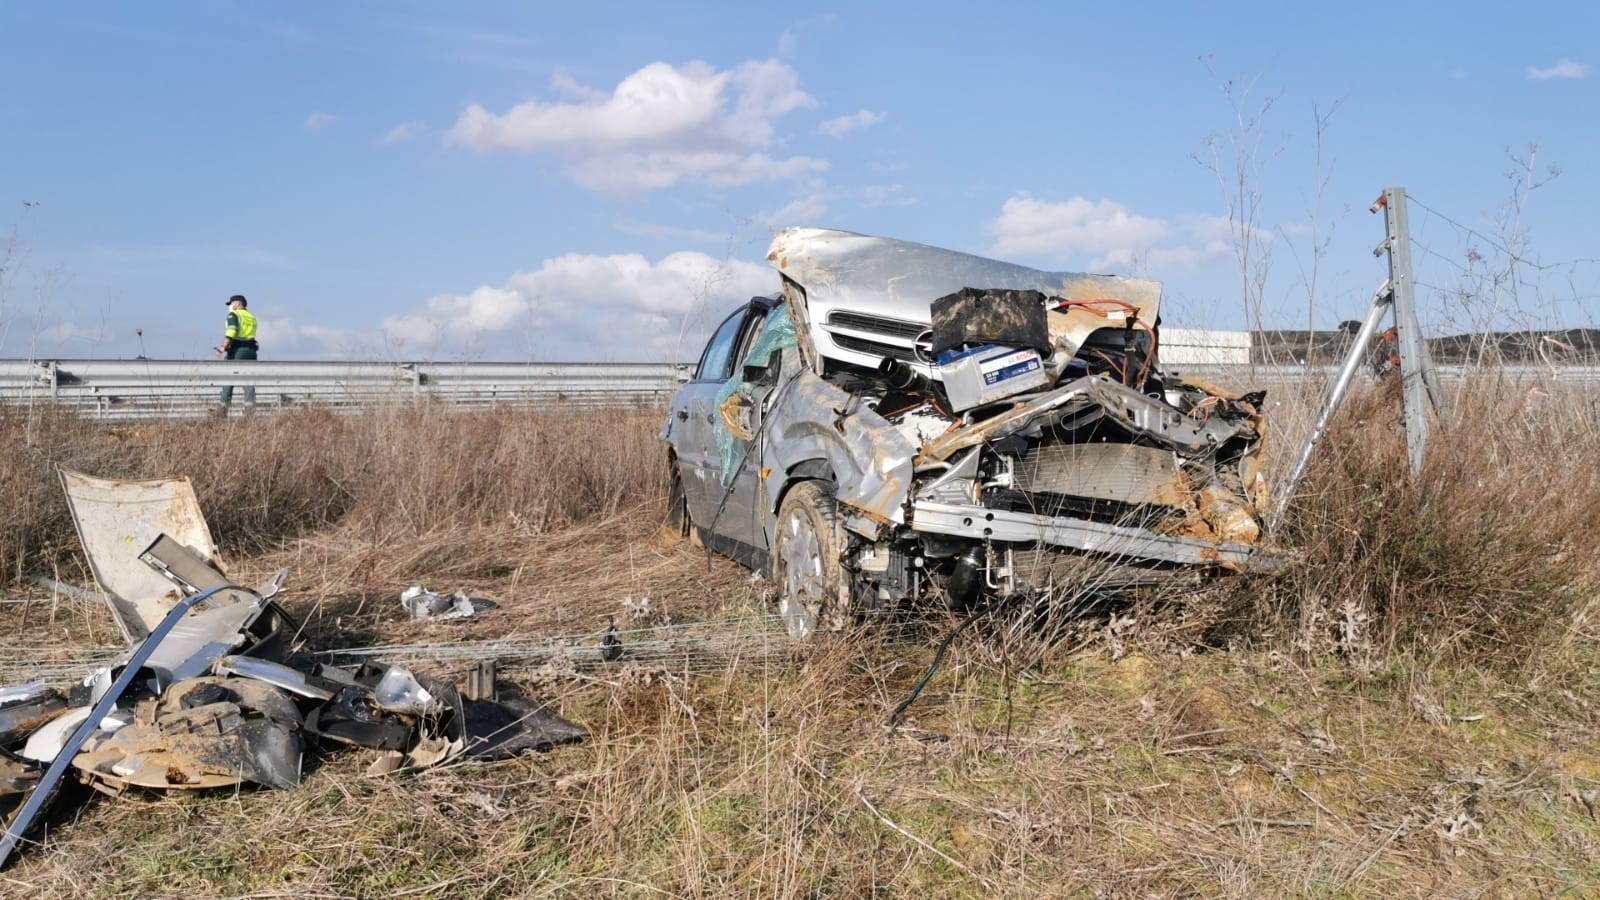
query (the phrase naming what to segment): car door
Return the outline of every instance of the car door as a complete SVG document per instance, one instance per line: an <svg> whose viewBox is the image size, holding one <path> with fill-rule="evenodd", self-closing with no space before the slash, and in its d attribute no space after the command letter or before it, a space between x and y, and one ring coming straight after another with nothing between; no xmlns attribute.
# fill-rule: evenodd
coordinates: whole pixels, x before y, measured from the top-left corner
<svg viewBox="0 0 1600 900"><path fill-rule="evenodd" d="M715 331L705 347L693 376L676 394L669 424L671 442L678 458L680 475L691 520L703 527L710 525L723 498L721 458L715 435L715 396L726 382L735 363L734 354L751 314L751 305L745 304L731 314Z"/></svg>
<svg viewBox="0 0 1600 900"><path fill-rule="evenodd" d="M756 437L743 442L732 472L724 479L719 469L712 494L717 501L712 518L704 521L730 554L738 556L754 568L762 564L761 555L767 550L764 527L764 508L760 497L763 442L759 436L763 403L770 388L770 383L751 384L744 382L748 374L743 368L748 356L759 338L767 316L776 300L756 297L751 303L750 315L742 330L735 349L731 377L740 380L740 393L745 400L743 418L747 433ZM729 432L734 441L740 440L735 432ZM720 416L722 412L713 408L713 413Z"/></svg>

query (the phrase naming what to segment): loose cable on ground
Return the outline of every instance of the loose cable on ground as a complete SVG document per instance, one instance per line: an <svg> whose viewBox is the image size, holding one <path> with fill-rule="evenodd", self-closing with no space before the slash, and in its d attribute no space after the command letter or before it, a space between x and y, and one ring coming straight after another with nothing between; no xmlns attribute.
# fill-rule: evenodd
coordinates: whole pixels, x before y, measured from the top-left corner
<svg viewBox="0 0 1600 900"><path fill-rule="evenodd" d="M948 635L940 644L933 660L927 670L913 687L908 695L890 714L886 723L891 733L897 728L899 717L917 698L928 682L941 665L944 654L955 639L990 608L985 605L977 608Z"/></svg>

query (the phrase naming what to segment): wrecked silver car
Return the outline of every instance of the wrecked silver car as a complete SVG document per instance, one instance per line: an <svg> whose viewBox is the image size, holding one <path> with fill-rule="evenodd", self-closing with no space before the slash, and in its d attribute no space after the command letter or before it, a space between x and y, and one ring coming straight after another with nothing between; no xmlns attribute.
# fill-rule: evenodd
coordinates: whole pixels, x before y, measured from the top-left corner
<svg viewBox="0 0 1600 900"><path fill-rule="evenodd" d="M660 437L669 444L669 525L773 578L787 631L798 638L907 601L936 600L961 609L985 599L1160 585L1256 565L1267 490L1258 468L1264 428L1260 394L1235 395L1164 370L1158 362L1160 283L1118 277L1043 271L914 243L817 228L796 228L775 235L767 259L781 275L782 292L741 305L714 331L690 380L675 395Z"/></svg>

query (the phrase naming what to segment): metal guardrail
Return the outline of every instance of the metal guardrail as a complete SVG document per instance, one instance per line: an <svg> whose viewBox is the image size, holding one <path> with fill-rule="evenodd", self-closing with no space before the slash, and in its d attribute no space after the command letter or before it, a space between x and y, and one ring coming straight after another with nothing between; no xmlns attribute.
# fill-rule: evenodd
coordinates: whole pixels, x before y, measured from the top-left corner
<svg viewBox="0 0 1600 900"><path fill-rule="evenodd" d="M1336 375L1339 367L1334 364L1264 364L1221 366L1207 364L1170 366L1163 360L1163 368L1204 378L1226 379L1225 386L1240 388L1277 385L1299 385L1324 382ZM1557 366L1522 364L1487 366L1436 363L1435 368L1441 379L1452 381L1468 378L1498 378L1512 384L1547 382L1584 386L1600 386L1600 366L1580 365ZM1400 373L1395 372L1385 377L1398 377ZM1364 375L1371 377L1370 369Z"/></svg>
<svg viewBox="0 0 1600 900"><path fill-rule="evenodd" d="M673 363L361 363L293 361L55 360L0 360L0 404L56 404L102 420L199 417L214 408L219 387L235 385L235 407L243 403L242 387L255 387L258 411L266 412L308 406L347 408L429 399L470 407L616 407L662 403L678 386L692 367ZM1237 388L1288 386L1322 382L1333 374L1334 366L1277 365L1223 365L1202 363L1167 367ZM1600 366L1511 365L1493 369L1439 365L1440 376L1449 380L1471 374L1497 374L1513 382L1544 380L1583 385L1600 385Z"/></svg>
<svg viewBox="0 0 1600 900"><path fill-rule="evenodd" d="M254 388L258 412L312 405L341 408L430 398L465 406L541 406L612 407L661 402L686 376L689 366L671 363L354 363L295 361L249 361L99 360L62 359L56 360L0 360L0 403L54 403L102 419L177 418L202 415L215 407L220 387L233 385L235 406L244 403L243 388Z"/></svg>

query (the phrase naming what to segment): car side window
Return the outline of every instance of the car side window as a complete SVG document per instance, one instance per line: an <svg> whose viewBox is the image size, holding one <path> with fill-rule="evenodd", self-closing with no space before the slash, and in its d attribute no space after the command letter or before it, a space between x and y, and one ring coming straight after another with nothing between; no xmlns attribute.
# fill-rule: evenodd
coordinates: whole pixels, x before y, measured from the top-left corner
<svg viewBox="0 0 1600 900"><path fill-rule="evenodd" d="M744 307L737 311L721 324L706 347L695 375L696 381L725 380L729 375L733 360L733 350L748 308Z"/></svg>
<svg viewBox="0 0 1600 900"><path fill-rule="evenodd" d="M741 364L746 358L757 340L764 329L766 318L765 314L757 310L737 345L737 351L734 357L735 365Z"/></svg>

